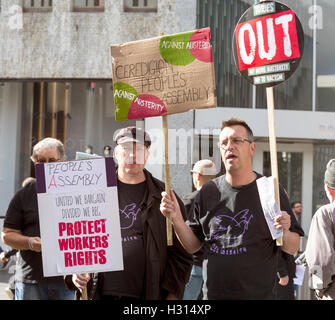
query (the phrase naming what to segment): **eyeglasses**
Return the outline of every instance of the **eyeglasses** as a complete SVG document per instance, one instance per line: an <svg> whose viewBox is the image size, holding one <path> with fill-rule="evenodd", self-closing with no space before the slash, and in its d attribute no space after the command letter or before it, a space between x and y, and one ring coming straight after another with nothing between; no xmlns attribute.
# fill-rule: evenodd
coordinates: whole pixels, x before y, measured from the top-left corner
<svg viewBox="0 0 335 320"><path fill-rule="evenodd" d="M37 161L35 162L40 163L47 163L58 162L59 160L60 159L51 158L47 159L41 158L43 159L37 159Z"/></svg>
<svg viewBox="0 0 335 320"><path fill-rule="evenodd" d="M225 139L220 142L219 140L218 145L217 143L218 148L222 149L226 149L228 145L229 141L233 145L239 146L240 145L244 142L252 143L253 141L250 140L245 138L231 138L229 139Z"/></svg>

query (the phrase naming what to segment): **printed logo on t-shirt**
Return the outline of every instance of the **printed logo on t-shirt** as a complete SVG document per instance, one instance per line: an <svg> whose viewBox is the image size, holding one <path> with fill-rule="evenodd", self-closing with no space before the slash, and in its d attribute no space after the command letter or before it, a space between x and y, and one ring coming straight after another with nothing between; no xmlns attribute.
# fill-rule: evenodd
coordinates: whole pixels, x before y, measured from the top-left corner
<svg viewBox="0 0 335 320"><path fill-rule="evenodd" d="M223 251L220 249L235 248L241 245L243 240L243 237L248 229L249 224L253 216L249 211L249 209L244 209L233 216L225 215L219 215L212 219L210 223L210 234L212 239L216 240L211 247L211 251L213 251L216 253L227 254L225 249ZM245 247L241 252L246 251ZM218 245L221 247L219 249Z"/></svg>
<svg viewBox="0 0 335 320"><path fill-rule="evenodd" d="M126 205L124 209L120 209L120 220L122 240L122 242L139 240L140 239L138 235L136 235L136 231L135 229L133 233L131 229L135 227L134 226L141 210L140 208L137 208L136 203L134 203Z"/></svg>

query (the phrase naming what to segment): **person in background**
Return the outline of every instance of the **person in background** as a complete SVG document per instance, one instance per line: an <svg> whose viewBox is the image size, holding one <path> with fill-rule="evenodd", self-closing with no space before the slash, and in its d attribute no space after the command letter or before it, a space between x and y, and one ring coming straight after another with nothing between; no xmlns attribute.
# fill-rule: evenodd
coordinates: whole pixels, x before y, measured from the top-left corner
<svg viewBox="0 0 335 320"><path fill-rule="evenodd" d="M193 203L196 196L199 191L204 184L210 181L215 178L217 173L217 169L215 165L212 161L207 159L197 161L194 165L193 168L190 172L191 174L194 187L196 190L193 192L184 196L183 199L187 214L187 220L191 212ZM193 266L191 272L190 278L186 286L183 299L186 300L197 300L199 296L201 289L203 280L202 275L203 249L200 249L199 251L193 254Z"/></svg>
<svg viewBox="0 0 335 320"><path fill-rule="evenodd" d="M301 202L297 201L296 202L292 202L291 204L291 208L294 215L299 223L300 225L301 223L302 207L302 206Z"/></svg>
<svg viewBox="0 0 335 320"><path fill-rule="evenodd" d="M305 253L306 260L312 276L312 284L315 283L314 289L317 299L324 300L335 300L335 213L335 159L331 159L327 164L324 179L324 188L330 203L322 206L317 210L312 219L308 238Z"/></svg>
<svg viewBox="0 0 335 320"><path fill-rule="evenodd" d="M294 284L294 280L296 273L296 268L295 259L293 255L283 252L281 249L278 253L278 265L277 274L279 279L276 282L275 290L276 296L276 300L294 300L295 296L294 291L295 291Z"/></svg>
<svg viewBox="0 0 335 320"><path fill-rule="evenodd" d="M18 258L16 266L15 279L15 300L70 300L74 299L74 293L66 288L64 284L63 277L43 277L39 217L36 184L34 178L15 194L9 205L5 218L2 233L2 238L3 242L14 249L19 250ZM65 152L63 144L59 140L51 138L45 138L39 142L34 146L31 158L34 164L41 163L62 161L65 160Z"/></svg>

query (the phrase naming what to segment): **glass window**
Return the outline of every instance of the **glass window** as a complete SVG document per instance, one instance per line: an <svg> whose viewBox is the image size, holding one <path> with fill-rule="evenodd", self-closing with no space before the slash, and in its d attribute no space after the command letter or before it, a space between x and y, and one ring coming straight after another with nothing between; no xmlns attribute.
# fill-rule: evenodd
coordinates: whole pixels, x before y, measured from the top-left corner
<svg viewBox="0 0 335 320"><path fill-rule="evenodd" d="M246 108L251 107L252 97L252 85L242 78L239 73L234 64L232 49L232 41L235 27L241 16L254 2L254 0L228 0L224 1L216 0L197 0L197 28L210 27L211 31L211 41L213 48L213 54L216 78L216 85L218 106Z"/></svg>
<svg viewBox="0 0 335 320"><path fill-rule="evenodd" d="M157 12L157 0L124 0L124 11L127 12Z"/></svg>
<svg viewBox="0 0 335 320"><path fill-rule="evenodd" d="M265 88L255 87L242 77L235 66L232 53L232 41L235 28L240 18L247 9L252 5L260 1L254 0L228 0L224 1L216 0L197 0L197 27L200 28L210 26L211 30L216 80L218 105L226 107L251 108L253 105L257 108L267 108L266 92ZM279 109L312 110L312 79L313 69L312 65L313 59L313 33L310 27L310 21L311 17L310 10L313 0L291 0L286 2L286 5L295 11L301 22L304 31L305 43L304 54L299 67L292 77L287 81L275 87L275 108Z"/></svg>
<svg viewBox="0 0 335 320"><path fill-rule="evenodd" d="M23 102L24 106L33 116L28 117L22 132L22 136L26 137L22 146L28 145L29 149L25 148L26 155L25 159L29 159L32 148L37 142L46 137L53 137L62 141L66 149L66 155L68 160L75 159L76 151L86 152L87 146L91 146L91 152L103 156L106 144L114 148L113 136L116 130L122 127L136 125L136 121L125 121L116 122L114 114L115 110L113 95L113 88L111 82L87 82L76 81L72 82L46 82L24 83L23 90ZM31 170L31 175L34 175L33 166Z"/></svg>
<svg viewBox="0 0 335 320"><path fill-rule="evenodd" d="M26 12L48 12L52 11L53 0L24 0L23 5L23 11Z"/></svg>
<svg viewBox="0 0 335 320"><path fill-rule="evenodd" d="M329 203L326 193L324 189L324 176L327 164L330 159L335 158L335 144L314 144L313 167L313 213L315 213L318 208L325 204Z"/></svg>
<svg viewBox="0 0 335 320"><path fill-rule="evenodd" d="M302 201L302 168L303 154L300 152L277 152L278 171L279 177L279 183L283 186L287 193L290 202L297 201ZM270 152L263 152L263 176L271 176L271 165Z"/></svg>
<svg viewBox="0 0 335 320"><path fill-rule="evenodd" d="M316 19L316 33L315 31L316 39L316 111L326 111L334 112L335 110L334 106L335 96L335 65L334 61L335 53L335 47L330 43L334 37L335 24L334 17L335 11L334 2L330 0L317 0L315 9Z"/></svg>
<svg viewBox="0 0 335 320"><path fill-rule="evenodd" d="M77 12L90 11L90 12L95 11L104 11L104 0L74 0L73 3L73 11Z"/></svg>
<svg viewBox="0 0 335 320"><path fill-rule="evenodd" d="M312 110L312 97L313 75L313 31L310 27L310 22L311 16L309 12L312 5L312 0L306 0L302 1L296 0L291 0L284 3L295 12L301 22L304 33L304 52L298 68L290 78L290 79L279 85L274 87L275 109L301 110ZM266 89L257 86L256 91L256 108L267 108Z"/></svg>

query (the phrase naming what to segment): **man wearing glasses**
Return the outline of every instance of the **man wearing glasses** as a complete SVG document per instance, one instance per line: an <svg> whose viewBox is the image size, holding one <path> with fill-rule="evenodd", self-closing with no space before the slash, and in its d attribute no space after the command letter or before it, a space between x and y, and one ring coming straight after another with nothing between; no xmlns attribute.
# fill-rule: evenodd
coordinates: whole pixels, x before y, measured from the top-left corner
<svg viewBox="0 0 335 320"><path fill-rule="evenodd" d="M15 300L74 300L74 293L66 288L62 276L44 278L43 273L42 266L41 245L39 219L37 198L36 183L34 178L15 194L9 205L4 222L4 226L2 232L2 239L4 243L15 249L19 250L19 257L16 265L15 282ZM49 138L45 138L34 146L31 158L34 164L39 163L65 161L65 152L63 144L58 139Z"/></svg>
<svg viewBox="0 0 335 320"><path fill-rule="evenodd" d="M186 210L188 219L192 211L193 203L196 196L204 184L210 181L215 178L218 172L216 166L211 160L207 159L202 159L195 163L192 170L190 170L194 187L196 190L193 192L184 196L183 200ZM199 250L199 251L193 254L193 266L191 271L190 278L185 288L183 300L198 300L201 292L202 282L203 281L202 274L203 248Z"/></svg>
<svg viewBox="0 0 335 320"><path fill-rule="evenodd" d="M297 201L295 203L294 201L291 205L292 210L294 215L299 223L301 224L302 205L301 202Z"/></svg>
<svg viewBox="0 0 335 320"><path fill-rule="evenodd" d="M173 192L168 196L164 191L161 206L161 213L170 212L175 231L187 251L193 253L203 246L204 250L203 274L204 278L202 291L204 299L274 299L274 287L276 279L277 257L278 248L269 231L260 202L256 181L261 175L252 170L252 158L256 150L256 146L251 129L244 121L234 118L224 122L219 138L219 146L223 163L226 169L226 174L215 179L203 186L195 200L192 218L186 225L181 218L180 211ZM285 191L280 187L280 201L282 213L275 218L274 227L283 229L283 245L280 249L292 255L299 249L299 236L304 234L293 215Z"/></svg>

